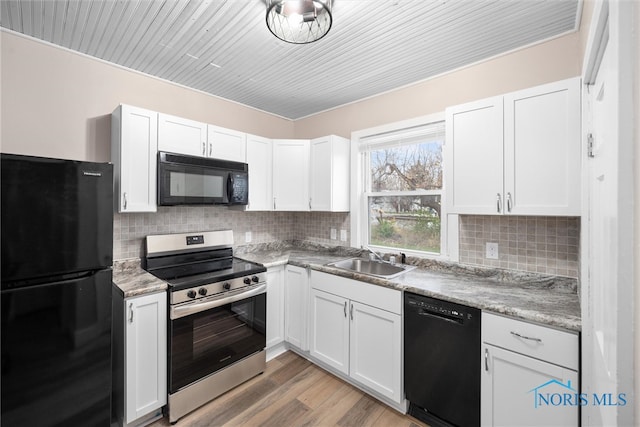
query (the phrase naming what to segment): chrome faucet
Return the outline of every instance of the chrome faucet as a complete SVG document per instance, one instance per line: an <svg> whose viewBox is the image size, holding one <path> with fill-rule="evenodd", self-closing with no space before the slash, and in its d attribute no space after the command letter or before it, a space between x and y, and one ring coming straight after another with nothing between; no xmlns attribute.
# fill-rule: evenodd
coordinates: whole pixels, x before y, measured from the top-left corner
<svg viewBox="0 0 640 427"><path fill-rule="evenodd" d="M364 248L367 250L372 254L381 262L385 263L387 262L382 256L367 245L364 245Z"/></svg>

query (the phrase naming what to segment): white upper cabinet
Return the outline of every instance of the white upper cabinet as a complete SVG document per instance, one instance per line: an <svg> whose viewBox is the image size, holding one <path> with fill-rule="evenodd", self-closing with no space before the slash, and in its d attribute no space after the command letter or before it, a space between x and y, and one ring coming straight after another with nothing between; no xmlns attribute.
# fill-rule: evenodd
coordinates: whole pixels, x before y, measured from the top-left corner
<svg viewBox="0 0 640 427"><path fill-rule="evenodd" d="M503 190L503 101L501 96L449 108L446 112L446 126L445 165L447 196L449 213L472 214L496 214Z"/></svg>
<svg viewBox="0 0 640 427"><path fill-rule="evenodd" d="M310 200L310 210L315 211L323 211L344 212L349 211L349 196L350 140L332 135L311 140L310 145L310 170L309 174L310 186L309 194Z"/></svg>
<svg viewBox="0 0 640 427"><path fill-rule="evenodd" d="M275 139L273 143L273 202L274 210L281 211L309 211L309 174L310 152L310 141L298 139Z"/></svg>
<svg viewBox="0 0 640 427"><path fill-rule="evenodd" d="M509 94L504 97L505 167L505 193L508 213L519 215L580 215L580 167L581 163L580 134L580 79L576 78Z"/></svg>
<svg viewBox="0 0 640 427"><path fill-rule="evenodd" d="M158 150L175 153L197 156L206 156L208 151L207 140L207 124L183 118L160 113L158 116Z"/></svg>
<svg viewBox="0 0 640 427"><path fill-rule="evenodd" d="M247 135L246 144L246 163L248 164L249 176L249 202L246 208L249 211L262 211L273 210L272 171L272 157L273 143L271 139L261 137L253 135Z"/></svg>
<svg viewBox="0 0 640 427"><path fill-rule="evenodd" d="M246 162L246 134L241 132L212 125L207 125L207 135L208 145L207 156L219 159L229 160L239 162Z"/></svg>
<svg viewBox="0 0 640 427"><path fill-rule="evenodd" d="M112 114L111 127L112 149L111 160L114 165L114 200L118 212L153 212L157 211L156 198L156 175L158 132L158 113L152 111L126 105L120 105Z"/></svg>
<svg viewBox="0 0 640 427"><path fill-rule="evenodd" d="M446 110L447 124L447 143L445 149L445 168L447 187L447 205L450 213L469 214L562 215L570 216L580 215L580 78L574 78L450 108Z"/></svg>

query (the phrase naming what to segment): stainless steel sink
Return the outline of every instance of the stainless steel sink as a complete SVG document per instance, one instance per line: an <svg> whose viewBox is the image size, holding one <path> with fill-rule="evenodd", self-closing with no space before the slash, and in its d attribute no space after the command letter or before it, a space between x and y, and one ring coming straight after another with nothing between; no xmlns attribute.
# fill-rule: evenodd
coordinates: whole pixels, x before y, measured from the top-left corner
<svg viewBox="0 0 640 427"><path fill-rule="evenodd" d="M329 266L345 270L368 275L389 279L394 278L402 274L417 267L414 266L384 263L379 261L374 261L357 258L352 258L329 263L326 265Z"/></svg>

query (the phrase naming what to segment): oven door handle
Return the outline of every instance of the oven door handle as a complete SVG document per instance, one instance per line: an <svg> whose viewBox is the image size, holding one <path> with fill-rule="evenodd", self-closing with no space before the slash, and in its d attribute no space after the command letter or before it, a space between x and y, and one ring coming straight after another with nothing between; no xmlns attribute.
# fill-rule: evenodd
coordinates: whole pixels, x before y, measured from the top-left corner
<svg viewBox="0 0 640 427"><path fill-rule="evenodd" d="M258 295L266 292L266 284L261 284L250 289L236 294L201 302L191 302L187 304L171 307L170 312L170 319L173 320L221 306Z"/></svg>

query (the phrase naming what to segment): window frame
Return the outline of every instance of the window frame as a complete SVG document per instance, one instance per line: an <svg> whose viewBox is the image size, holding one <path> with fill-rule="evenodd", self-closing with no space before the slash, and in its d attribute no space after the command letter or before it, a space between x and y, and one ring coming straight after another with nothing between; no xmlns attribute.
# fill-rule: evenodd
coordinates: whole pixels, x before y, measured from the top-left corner
<svg viewBox="0 0 640 427"><path fill-rule="evenodd" d="M437 190L391 191L382 193L378 192L369 192L370 184L369 153L365 151L360 151L361 140L367 137L384 133L400 131L411 128L445 121L445 113L441 112L352 132L351 157L351 194L355 197L351 197L351 213L350 217L351 239L351 246L361 248L367 245L374 249L389 253L401 251L409 256L431 259L440 259L449 260L454 237L457 242L457 216L451 218L446 211L445 170L445 155L446 133L442 150L443 162L443 184L441 189ZM441 198L441 209L440 254L436 253L374 245L369 244L369 197L389 196L432 195L439 194Z"/></svg>

